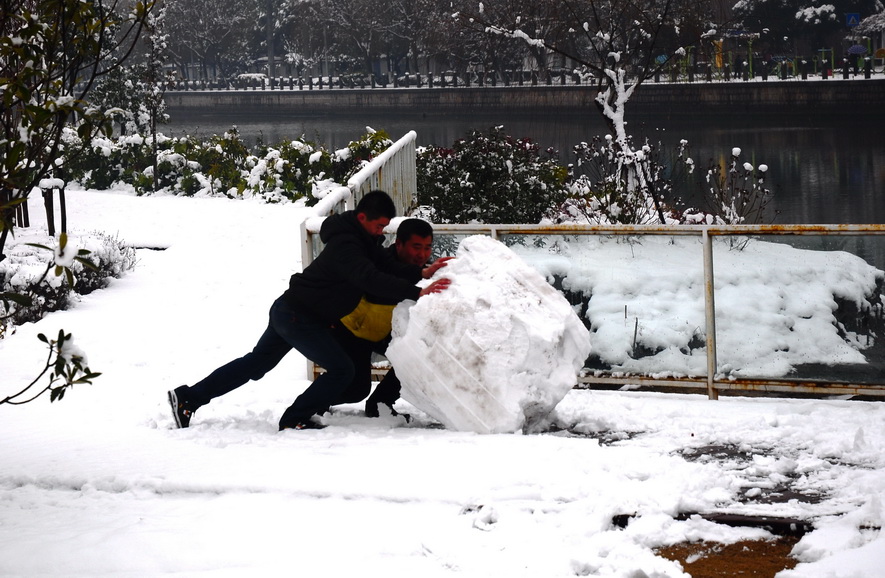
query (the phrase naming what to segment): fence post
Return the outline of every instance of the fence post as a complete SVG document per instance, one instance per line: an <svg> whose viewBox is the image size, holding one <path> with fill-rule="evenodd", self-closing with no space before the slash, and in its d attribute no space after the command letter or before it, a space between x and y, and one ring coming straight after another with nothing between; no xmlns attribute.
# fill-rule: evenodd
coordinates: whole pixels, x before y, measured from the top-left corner
<svg viewBox="0 0 885 578"><path fill-rule="evenodd" d="M704 228L702 237L704 262L705 307L706 329L707 382L708 398L712 400L718 399L718 393L715 387L715 377L717 369L716 340L715 309L712 240L707 228Z"/></svg>

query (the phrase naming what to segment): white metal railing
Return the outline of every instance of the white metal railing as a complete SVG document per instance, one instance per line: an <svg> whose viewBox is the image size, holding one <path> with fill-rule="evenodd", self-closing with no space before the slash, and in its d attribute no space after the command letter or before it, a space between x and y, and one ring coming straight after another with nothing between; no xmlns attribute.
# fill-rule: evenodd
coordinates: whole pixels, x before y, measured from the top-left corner
<svg viewBox="0 0 885 578"><path fill-rule="evenodd" d="M404 215L413 208L417 194L416 163L416 145L417 135L414 131L410 131L378 156L370 161L367 165L348 180L347 185L353 192L353 207L369 191L379 189L388 193L394 201L399 215Z"/></svg>
<svg viewBox="0 0 885 578"><path fill-rule="evenodd" d="M415 131L410 131L370 162L347 181L347 185L333 189L314 207L315 217L306 219L301 225L302 261L304 267L313 259L315 249L311 234L319 231L319 225L325 216L353 209L364 195L373 190L384 190L393 199L398 215L404 215L415 206L417 194L416 161L416 147L417 135Z"/></svg>
<svg viewBox="0 0 885 578"><path fill-rule="evenodd" d="M710 399L717 399L720 390L808 393L840 395L844 394L885 397L885 374L879 383L852 383L804 379L751 379L717 376L716 311L714 291L714 263L712 245L713 237L736 236L799 235L872 236L885 235L885 225L626 225L610 226L588 225L520 225L479 224L475 225L433 225L436 239L446 235L463 236L475 234L491 235L494 239L504 235L570 235L639 236L643 235L692 236L699 237L703 246L704 304L707 372L704 378L665 378L636 375L624 376L595 374L582 376L580 386L610 386L641 385L665 388L705 389ZM319 226L303 229L305 250L303 264L307 265L320 248L314 238ZM389 232L395 231L396 222Z"/></svg>

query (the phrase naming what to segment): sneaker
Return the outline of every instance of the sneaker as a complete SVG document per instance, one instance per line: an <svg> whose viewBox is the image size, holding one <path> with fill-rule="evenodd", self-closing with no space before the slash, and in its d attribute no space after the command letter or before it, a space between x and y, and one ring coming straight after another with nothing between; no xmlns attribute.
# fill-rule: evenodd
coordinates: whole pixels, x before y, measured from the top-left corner
<svg viewBox="0 0 885 578"><path fill-rule="evenodd" d="M308 420L306 421L299 422L292 424L280 424L279 431L291 429L296 430L322 429L328 426L316 422L312 420Z"/></svg>
<svg viewBox="0 0 885 578"><path fill-rule="evenodd" d="M168 398L177 428L187 428L194 413L197 408L192 408L190 403L184 396L184 391L187 386L182 386L168 392Z"/></svg>

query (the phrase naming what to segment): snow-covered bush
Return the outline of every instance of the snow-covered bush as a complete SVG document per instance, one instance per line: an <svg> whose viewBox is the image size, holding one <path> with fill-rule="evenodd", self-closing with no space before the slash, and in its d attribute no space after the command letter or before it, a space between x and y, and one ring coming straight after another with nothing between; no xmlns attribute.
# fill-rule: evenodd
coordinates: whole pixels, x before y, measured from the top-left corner
<svg viewBox="0 0 885 578"><path fill-rule="evenodd" d="M333 163L333 179L339 183L346 183L348 179L359 171L372 159L382 152L388 149L394 142L385 130L376 130L370 127L366 127L366 133L356 140L350 142L346 148L335 151L332 159Z"/></svg>
<svg viewBox="0 0 885 578"><path fill-rule="evenodd" d="M185 164L174 164L158 165L158 190L169 190L190 196L197 194L236 196L242 194L247 187L248 170L254 163L249 148L241 138L235 126L220 135L214 135L206 141L201 141L192 136L173 140L172 150L189 162ZM139 192L148 192L150 188Z"/></svg>
<svg viewBox="0 0 885 578"><path fill-rule="evenodd" d="M750 162L740 162L741 148L733 147L727 167L712 159L701 184L708 210L726 224L761 223L766 217L765 210L772 197L772 191L764 186L766 173L769 168L764 163L754 167Z"/></svg>
<svg viewBox="0 0 885 578"><path fill-rule="evenodd" d="M555 151L551 149L544 151L529 139L517 139L505 134L502 126L496 126L487 133L473 131L468 138L456 141L451 149L439 147L420 148L417 160L418 205L429 209L431 220L443 223L538 223L549 209L559 206L569 194L566 186L567 170L554 160Z"/></svg>
<svg viewBox="0 0 885 578"><path fill-rule="evenodd" d="M150 193L156 190L175 194L236 197L246 195L258 195L272 203L283 199L294 200L304 197L315 202L313 194L333 172L348 177L360 169L365 161L391 145L390 140L382 133L362 139L333 155L322 147L306 140L286 141L275 147L263 146L253 149L248 146L234 127L224 133L202 141L194 137L170 138L158 134L156 159L154 163L152 139L137 135L109 138L96 138L85 146L71 130L67 135L65 150L68 156L65 178L88 188L107 189L119 183L132 186L138 194Z"/></svg>
<svg viewBox="0 0 885 578"><path fill-rule="evenodd" d="M261 147L258 156L258 161L250 172L247 184L254 193L264 195L269 202L274 201L273 195L279 195L288 199L307 198L309 205L316 200L312 194L317 184L330 176L333 170L333 157L323 148L313 143L303 140L287 141L276 147Z"/></svg>
<svg viewBox="0 0 885 578"><path fill-rule="evenodd" d="M58 241L46 235L20 235L7 247L6 258L0 264L0 295L5 296L0 301L0 339L6 332L12 332L15 326L39 320L48 312L65 309L73 295L85 295L106 286L111 278L118 278L135 266L135 249L124 245L118 238L97 232L73 239L62 233Z"/></svg>
<svg viewBox="0 0 885 578"><path fill-rule="evenodd" d="M64 131L62 150L64 154L64 180L77 182L87 188L103 190L111 188L117 183L132 183L138 176L143 168L151 164L151 149L145 138L137 134L115 138L99 136L85 144L73 129L67 127Z"/></svg>
<svg viewBox="0 0 885 578"><path fill-rule="evenodd" d="M739 161L740 148L732 148L730 161L724 166L711 159L706 173L698 175L686 141L682 140L672 149L667 149L660 143L645 142L640 148L634 147L628 136L627 147L614 147L612 137L605 136L574 146L575 162L569 166L570 174L568 199L548 214L551 221L599 224L647 224L652 223L683 224L756 224L772 218L766 208L773 194L764 184L767 165L754 166ZM683 199L695 199L698 206L687 206ZM623 170L624 165L633 165L633 170Z"/></svg>
<svg viewBox="0 0 885 578"><path fill-rule="evenodd" d="M109 71L107 75L101 78L96 87L90 94L90 103L107 111L122 134L150 134L152 113L151 107L155 99L151 99L155 83L149 82L150 70L146 63L125 66ZM165 102L160 98L156 103L156 114L159 122L164 122L168 119Z"/></svg>
<svg viewBox="0 0 885 578"><path fill-rule="evenodd" d="M643 224L679 221L673 211L673 179L691 169L693 164L687 153L687 142L682 140L673 152L673 158L669 164L662 159L664 148L660 142L654 143L647 139L640 147L635 147L631 137L627 138L626 146L615 146L611 135L605 135L573 146L575 161L570 165L569 198L551 217L557 221L576 221L597 224ZM624 170L624 166L631 166L632 170ZM668 206L666 199L672 200Z"/></svg>

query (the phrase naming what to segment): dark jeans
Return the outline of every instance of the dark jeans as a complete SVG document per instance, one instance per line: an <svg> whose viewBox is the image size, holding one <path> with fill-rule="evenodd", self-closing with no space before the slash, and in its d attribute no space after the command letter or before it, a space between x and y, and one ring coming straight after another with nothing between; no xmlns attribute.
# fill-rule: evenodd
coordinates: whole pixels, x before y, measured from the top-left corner
<svg viewBox="0 0 885 578"><path fill-rule="evenodd" d="M251 352L217 369L204 379L188 389L187 398L194 406L198 407L241 386L251 380L258 380L277 365L292 348L296 349L307 358L326 370L294 402L283 414L280 421L280 428L291 426L306 421L316 413L322 413L354 383L357 374L356 368L362 366L362 349L343 345L330 323L314 316L309 312L293 308L280 297L271 306L268 326Z"/></svg>
<svg viewBox="0 0 885 578"><path fill-rule="evenodd" d="M401 385L392 367L370 395L371 387L371 356L372 352L384 354L390 342L390 337L378 342L371 342L355 337L346 328L341 328L336 334L339 340L348 351L356 366L356 374L351 384L336 400L333 405L358 402L366 399L368 405L382 403L391 407L400 397Z"/></svg>

